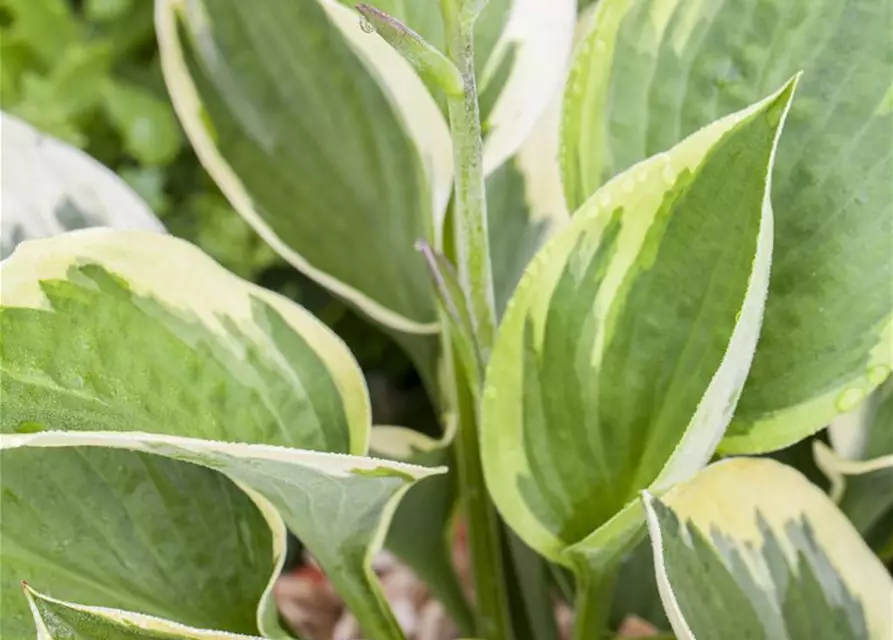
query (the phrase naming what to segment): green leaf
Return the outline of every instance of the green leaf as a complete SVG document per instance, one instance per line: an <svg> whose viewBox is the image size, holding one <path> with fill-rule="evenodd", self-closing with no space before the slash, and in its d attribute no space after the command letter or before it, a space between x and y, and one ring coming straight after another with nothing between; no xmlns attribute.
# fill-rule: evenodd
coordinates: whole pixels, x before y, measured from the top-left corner
<svg viewBox="0 0 893 640"><path fill-rule="evenodd" d="M888 27L893 19L892 0L764 0L744 2L606 0L597 4L594 26L576 56L566 94L562 162L569 205L575 209L606 180L640 160L665 149L702 126L759 98L797 70L805 72L773 173L773 205L776 212L775 247L771 283L763 330L751 374L721 450L731 453L762 452L787 446L822 428L838 414L849 410L883 380L893 361L893 252L889 251L893 222L889 203L893 194L893 111L889 105L893 44Z"/></svg>
<svg viewBox="0 0 893 640"><path fill-rule="evenodd" d="M2 245L0 257L6 258L22 240L55 235L67 230L96 226L105 226L163 231L163 227L145 204L121 179L89 156L62 142L41 133L26 123L4 112L0 112L4 152L16 160L4 164L0 187L3 194Z"/></svg>
<svg viewBox="0 0 893 640"><path fill-rule="evenodd" d="M592 566L615 562L638 528L637 492L649 486L659 490L693 474L708 461L729 420L745 379L759 330L771 256L772 220L767 191L773 152L796 82L791 81L778 93L695 134L668 153L641 164L604 186L532 261L507 308L486 377L483 403L482 454L489 488L504 518L530 546L554 561L577 568L583 559ZM693 233L701 237L697 247L690 242Z"/></svg>
<svg viewBox="0 0 893 640"><path fill-rule="evenodd" d="M380 545L393 511L405 491L417 480L443 471L362 457L255 444L233 443L137 432L44 431L30 434L5 434L0 437L0 448L9 449L40 447L104 447L149 453L208 467L221 472L243 488L263 510L278 513L284 523L312 553L367 634L376 638L399 640L403 637L368 564L371 555ZM274 613L268 600L260 613L262 630L272 627Z"/></svg>
<svg viewBox="0 0 893 640"><path fill-rule="evenodd" d="M468 299L460 284L455 268L444 255L433 250L427 243L419 242L417 247L423 256L437 294L443 314L449 323L450 333L457 357L468 378L470 387L474 394L479 393L483 378L483 358L474 330L474 325Z"/></svg>
<svg viewBox="0 0 893 640"><path fill-rule="evenodd" d="M379 545L397 500L415 479L431 474L432 470L340 454L366 454L370 428L368 398L362 375L343 343L300 306L228 274L193 246L168 236L136 232L88 230L23 244L2 266L2 390L5 400L0 425L2 448L99 446L152 453L213 468L238 483L264 512L276 513L313 553L370 636L385 639L401 637L369 568L368 557ZM268 601L261 608L262 630L273 627Z"/></svg>
<svg viewBox="0 0 893 640"><path fill-rule="evenodd" d="M99 640L125 638L133 640L261 640L257 637L189 627L163 619L114 609L84 606L59 600L36 591L25 584L25 595L31 608L39 640Z"/></svg>
<svg viewBox="0 0 893 640"><path fill-rule="evenodd" d="M110 120L123 138L125 150L141 164L149 166L170 164L180 150L182 139L178 124L169 104L138 85L129 84L116 80L110 81L103 86L101 94L104 108Z"/></svg>
<svg viewBox="0 0 893 640"><path fill-rule="evenodd" d="M815 461L831 482L830 495L874 550L880 553L890 554L889 546L893 540L893 381L883 385L856 411L838 418L829 428L833 451L819 442L814 443Z"/></svg>
<svg viewBox="0 0 893 640"><path fill-rule="evenodd" d="M92 21L103 22L113 22L123 18L132 8L134 0L86 0L84 10L86 17Z"/></svg>
<svg viewBox="0 0 893 640"><path fill-rule="evenodd" d="M790 467L765 459L738 458L713 464L689 482L670 489L662 502L646 494L644 500L654 554L659 590L675 633L681 640L718 637L760 639L881 639L890 637L893 627L888 608L893 594L893 580L846 519L817 487Z"/></svg>
<svg viewBox="0 0 893 640"><path fill-rule="evenodd" d="M417 577L427 585L434 597L442 603L451 617L466 634L474 630L474 619L452 563L453 543L453 519L456 509L457 495L455 474L451 473L426 478L410 489L395 513L384 545L410 567ZM377 426L372 429L371 453L376 457L430 467L453 467L452 433L448 431L442 440L436 441L417 432L401 427Z"/></svg>
<svg viewBox="0 0 893 640"><path fill-rule="evenodd" d="M0 530L0 605L3 611L0 634L4 639L33 637L33 622L20 586L23 580L58 597L86 604L130 610L177 621L192 626L252 634L258 633L257 608L283 557L285 548L285 530L275 513L269 522L249 498L221 474L198 466L135 452L95 449L22 449L0 452L0 508L4 514ZM39 430L43 425L35 421L29 427Z"/></svg>
<svg viewBox="0 0 893 640"><path fill-rule="evenodd" d="M297 268L384 325L412 333L436 332L435 300L420 258L412 246L418 238L433 238L450 195L452 168L451 144L446 124L435 103L408 63L384 41L361 31L357 14L331 1L274 0L251 10L237 0L163 1L157 4L156 20L163 69L176 111L201 162L236 209L272 247Z"/></svg>
<svg viewBox="0 0 893 640"><path fill-rule="evenodd" d="M27 43L43 63L49 67L64 59L69 48L82 38L81 27L74 17L69 3L64 0L5 0L4 8L10 12L13 20L11 32L7 37Z"/></svg>
<svg viewBox="0 0 893 640"><path fill-rule="evenodd" d="M610 620L613 629L618 629L629 616L635 616L646 621L661 630L668 630L670 626L663 608L658 591L654 569L652 548L648 540L642 540L635 549L624 558L619 568L611 605Z"/></svg>
<svg viewBox="0 0 893 640"><path fill-rule="evenodd" d="M48 95L44 95L41 99L53 102L53 107L62 110L71 118L77 117L93 108L97 103L103 85L107 80L113 63L110 47L105 43L97 44L78 44L67 49L64 56L46 77Z"/></svg>

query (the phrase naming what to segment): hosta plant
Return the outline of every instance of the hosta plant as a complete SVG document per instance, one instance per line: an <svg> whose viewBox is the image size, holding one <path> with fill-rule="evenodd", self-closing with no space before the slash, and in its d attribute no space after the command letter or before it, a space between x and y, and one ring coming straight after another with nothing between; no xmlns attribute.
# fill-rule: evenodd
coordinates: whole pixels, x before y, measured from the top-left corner
<svg viewBox="0 0 893 640"><path fill-rule="evenodd" d="M443 434L435 440L403 425L373 425L363 374L342 341L302 307L227 272L199 249L166 234L138 198L96 162L6 115L3 120L3 242L15 251L2 264L2 413L1 636L11 638L288 638L271 597L290 529L310 552L371 640L405 638L369 564L384 545L407 563L445 605L465 637L487 640L556 640L555 601L572 602L576 640L611 637L623 617L637 614L677 638L886 639L893 633L893 580L882 562L893 557L890 367L893 363L893 106L892 0L601 0L579 14L574 0L414 0L350 7L331 0L157 0L155 19L165 79L181 124L202 163L235 209L282 257L389 333L411 355L442 418ZM767 454L811 438L830 493ZM456 518L467 528L472 590L463 589L448 558Z"/></svg>

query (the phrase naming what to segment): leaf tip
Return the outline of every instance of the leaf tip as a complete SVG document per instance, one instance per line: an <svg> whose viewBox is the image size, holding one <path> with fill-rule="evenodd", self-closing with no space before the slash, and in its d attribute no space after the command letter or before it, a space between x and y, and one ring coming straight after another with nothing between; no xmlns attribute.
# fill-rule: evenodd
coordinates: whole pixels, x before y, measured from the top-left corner
<svg viewBox="0 0 893 640"><path fill-rule="evenodd" d="M770 103L767 107L766 116L773 128L781 129L783 126L790 109L795 94L803 74L803 71L798 71L769 99Z"/></svg>

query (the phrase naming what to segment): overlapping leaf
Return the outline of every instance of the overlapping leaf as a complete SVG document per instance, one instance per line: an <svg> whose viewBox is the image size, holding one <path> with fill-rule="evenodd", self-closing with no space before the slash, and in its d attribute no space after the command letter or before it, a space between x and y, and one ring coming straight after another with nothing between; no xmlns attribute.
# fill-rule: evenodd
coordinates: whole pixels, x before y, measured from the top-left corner
<svg viewBox="0 0 893 640"><path fill-rule="evenodd" d="M263 11L246 11L234 0L165 0L158 3L158 29L166 77L178 113L197 154L238 211L282 255L300 269L386 326L413 333L435 331L434 298L412 244L421 237L438 246L451 182L452 160L448 130L436 103L406 62L383 41L363 33L356 14L332 0L296 3L282 0L266 4ZM572 0L547 5L527 0L493 0L477 22L482 101L489 109L485 155L487 169L493 171L512 155L536 123L563 74L572 40L575 6ZM407 23L435 45L444 38L437 3L372 3Z"/></svg>
<svg viewBox="0 0 893 640"><path fill-rule="evenodd" d="M487 177L488 221L497 315L501 317L510 298L530 261L548 239L567 223L569 216L562 191L558 160L560 113L560 102L556 99L544 113L516 155Z"/></svg>
<svg viewBox="0 0 893 640"><path fill-rule="evenodd" d="M50 236L69 230L97 226L163 231L163 227L146 205L120 178L81 151L49 136L44 135L16 117L0 112L0 125L2 129L4 162L0 184L3 196L2 239L0 246L0 259L8 256L17 244L26 239Z"/></svg>
<svg viewBox="0 0 893 640"><path fill-rule="evenodd" d="M767 190L774 148L793 90L793 81L776 94L695 134L672 151L636 166L601 189L531 263L507 309L487 373L483 405L482 445L487 484L506 521L534 548L553 560L573 565L581 556L594 563L613 561L635 529L634 501L638 491L650 486L665 487L692 474L708 461L730 418L748 370L759 330L771 256L772 219Z"/></svg>
<svg viewBox="0 0 893 640"><path fill-rule="evenodd" d="M576 10L576 0L554 0L548 3L537 0L489 0L475 23L475 59L481 107L481 118L485 129L484 160L487 173L493 172L515 154L549 103L563 79L573 39ZM439 2L405 2L394 0L378 0L370 3L411 27L428 42L444 52L446 46ZM342 0L347 6L355 3Z"/></svg>
<svg viewBox="0 0 893 640"><path fill-rule="evenodd" d="M808 638L835 640L885 639L893 630L889 607L893 594L893 579L859 537L857 532L821 491L796 471L775 461L740 458L713 464L692 480L669 491L663 502L646 495L645 502L661 597L677 637L684 640L720 637L782 640Z"/></svg>
<svg viewBox="0 0 893 640"><path fill-rule="evenodd" d="M189 627L150 616L106 608L85 606L63 601L38 592L26 585L25 592L28 599L37 629L37 640L80 640L123 638L130 640L261 640L257 637Z"/></svg>
<svg viewBox="0 0 893 640"><path fill-rule="evenodd" d="M722 448L730 452L764 451L784 447L825 426L834 416L852 408L883 380L893 361L893 250L893 218L889 204L893 194L893 113L890 90L893 42L889 35L893 4L890 0L762 0L758 1L606 0L597 4L595 26L576 58L565 102L563 165L566 191L571 208L578 206L606 180L640 160L665 149L698 128L753 101L799 69L804 71L803 84L778 154L773 183L773 202L776 212L776 247L764 327L751 375Z"/></svg>
<svg viewBox="0 0 893 640"><path fill-rule="evenodd" d="M860 532L871 547L885 558L893 558L893 382L887 381L858 410L840 417L829 428L833 451L819 442L814 443L816 461L831 481L831 496Z"/></svg>
<svg viewBox="0 0 893 640"><path fill-rule="evenodd" d="M414 571L416 575L428 585L433 595L444 604L453 619L466 634L474 629L474 617L464 596L452 563L453 545L453 528L457 497L454 473L428 478L411 488L398 507L384 544ZM402 427L377 426L372 431L371 454L377 457L431 467L453 467L452 430L448 430L441 442Z"/></svg>
<svg viewBox="0 0 893 640"><path fill-rule="evenodd" d="M137 232L89 230L23 244L2 266L2 385L4 409L0 426L4 456L32 455L35 447L101 447L150 453L213 468L242 486L277 529L287 524L315 555L373 637L396 638L400 633L382 600L368 566L368 556L378 546L399 495L428 470L343 454L366 454L370 430L368 399L361 373L342 342L299 306L228 274L198 250L168 236ZM262 632L276 627L273 613L265 599L259 613ZM164 477L137 481L155 493L163 493ZM14 467L3 464L3 482L22 482ZM191 543L213 549L213 531ZM168 489L161 497L176 505L178 490ZM22 527L43 517L31 510ZM24 486L19 500L28 503L28 486ZM141 529L153 512L140 513ZM129 553L114 557L126 566ZM259 559L269 572L270 556ZM53 595L52 585L40 585L41 589ZM121 542L116 538L107 544L114 549ZM61 487L59 499L70 498Z"/></svg>
<svg viewBox="0 0 893 640"><path fill-rule="evenodd" d="M363 32L355 13L332 0L304 2L277 0L252 8L237 0L161 0L157 6L157 28L165 76L176 110L198 156L235 208L273 248L302 271L387 326L410 332L430 332L436 330L434 298L413 242L433 236L451 189L451 150L448 130L439 109L411 67L382 40Z"/></svg>
<svg viewBox="0 0 893 640"><path fill-rule="evenodd" d="M34 638L34 625L21 585L23 581L63 599L145 613L201 628L252 634L258 633L257 608L284 551L285 530L268 521L244 493L219 473L198 466L133 452L96 449L36 450L0 451L0 508L3 514L0 530L0 606L3 612L0 633L3 638ZM11 399L4 391L4 406Z"/></svg>

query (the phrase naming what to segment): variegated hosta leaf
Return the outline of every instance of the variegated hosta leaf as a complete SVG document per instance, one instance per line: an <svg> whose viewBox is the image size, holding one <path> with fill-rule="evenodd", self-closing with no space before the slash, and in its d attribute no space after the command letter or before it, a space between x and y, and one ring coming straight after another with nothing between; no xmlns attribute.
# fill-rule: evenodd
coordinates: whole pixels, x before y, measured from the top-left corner
<svg viewBox="0 0 893 640"><path fill-rule="evenodd" d="M745 379L758 334L771 259L772 219L767 190L774 147L795 86L793 80L776 94L695 134L670 152L640 164L601 189L531 263L507 309L487 373L483 403L482 452L488 486L505 520L535 549L553 560L573 565L583 555L591 563L612 562L638 526L637 492L647 487L664 488L694 473L708 461L728 422Z"/></svg>
<svg viewBox="0 0 893 640"><path fill-rule="evenodd" d="M732 452L757 452L785 447L822 428L838 414L849 410L884 379L893 363L893 264L893 212L889 206L893 193L893 94L890 90L893 46L888 27L893 19L892 0L605 0L598 3L594 29L576 57L566 97L562 161L569 206L577 207L606 180L642 159L667 148L700 127L755 100L796 71L804 70L803 83L780 148L773 178L773 204L776 214L776 245L764 326L749 380L721 450Z"/></svg>
<svg viewBox="0 0 893 640"><path fill-rule="evenodd" d="M287 299L232 276L194 246L172 237L147 232L89 229L22 244L1 266L2 386L4 405L0 424L4 433L32 430L34 420L42 429L140 431L200 437L210 440L251 442L361 455L367 451L370 425L368 399L362 374L342 342L307 311Z"/></svg>
<svg viewBox="0 0 893 640"><path fill-rule="evenodd" d="M488 220L497 316L501 317L526 267L545 242L569 221L570 217L563 193L559 163L562 94L559 90L552 97L550 103L515 156L487 177ZM574 42L578 42L586 33L593 14L591 10L580 17L575 31ZM561 74L562 82L566 79L567 68Z"/></svg>
<svg viewBox="0 0 893 640"><path fill-rule="evenodd" d="M573 41L576 18L576 0L514 0L507 24L481 77L480 88L484 104L488 99L488 94L497 96L492 110L485 114L484 167L486 173L491 173L516 153L545 111L564 80ZM487 15L488 6L481 19Z"/></svg>
<svg viewBox="0 0 893 640"><path fill-rule="evenodd" d="M107 608L85 606L63 601L41 593L26 585L25 590L37 630L37 640L92 640L96 639L159 640L260 640L258 636L239 635L190 627L155 617Z"/></svg>
<svg viewBox="0 0 893 640"><path fill-rule="evenodd" d="M0 112L4 156L7 160L0 170L0 191L3 197L3 214L0 223L0 258L6 258L22 240L50 236L69 230L98 226L164 231L163 227L143 201L115 174L84 153L66 143L41 133L25 122L4 112Z"/></svg>
<svg viewBox="0 0 893 640"><path fill-rule="evenodd" d="M831 482L831 495L873 549L887 558L893 558L893 381L888 381L872 394L858 410L840 417L829 428L833 451L818 442L814 443L816 462Z"/></svg>
<svg viewBox="0 0 893 640"><path fill-rule="evenodd" d="M214 468L246 488L263 511L278 514L315 555L372 637L393 638L400 636L367 566L367 556L378 546L397 499L414 479L430 471L370 459L311 451L366 454L370 427L368 399L360 370L341 341L300 306L228 274L196 248L168 236L138 232L87 230L22 244L2 266L2 357L0 368L4 407L0 421L3 448L46 446L100 446L149 452ZM261 612L267 626L271 624L269 608Z"/></svg>
<svg viewBox="0 0 893 640"><path fill-rule="evenodd" d="M363 457L303 450L259 444L230 443L175 436L132 432L48 431L30 434L5 434L0 437L0 448L9 449L41 447L104 447L149 453L204 466L219 471L246 489L262 510L276 513L312 553L368 636L385 640L400 640L403 636L382 594L369 566L370 555L380 546L392 514L402 494L417 480L443 471ZM262 628L273 625L273 612L266 607L260 614Z"/></svg>
<svg viewBox="0 0 893 640"><path fill-rule="evenodd" d="M489 0L475 23L475 59L481 108L481 117L486 133L484 141L484 162L487 173L495 171L518 150L559 88L569 60L576 16L576 0ZM441 50L445 50L445 37L439 1L374 0L371 4L402 21L420 34L425 40ZM349 7L356 3L340 0Z"/></svg>
<svg viewBox="0 0 893 640"><path fill-rule="evenodd" d="M268 520L239 488L220 474L198 466L134 452L91 448L58 450L24 449L0 452L0 566L0 638L34 638L34 625L21 585L23 581L62 599L150 614L196 627L250 634L258 634L258 606L283 557L286 531L275 513ZM4 391L4 410L11 397Z"/></svg>
<svg viewBox="0 0 893 640"><path fill-rule="evenodd" d="M159 0L156 21L165 78L177 113L199 158L236 209L270 245L296 267L386 326L409 332L436 331L434 296L413 242L434 236L451 190L452 160L449 133L441 112L409 64L383 40L363 32L356 13L332 0L271 0L256 8L238 0Z"/></svg>
<svg viewBox="0 0 893 640"><path fill-rule="evenodd" d="M419 579L425 582L434 596L443 603L450 615L464 633L474 632L474 617L464 596L452 563L452 528L457 498L455 475L451 472L426 479L411 488L396 510L384 545L410 567ZM440 442L406 428L390 426L377 426L372 429L371 454L376 457L430 467L453 467L452 434L449 430Z"/></svg>
<svg viewBox="0 0 893 640"><path fill-rule="evenodd" d="M515 156L487 177L488 223L497 315L501 317L510 298L530 261L549 238L568 222L569 216L562 191L558 160L560 101L557 96Z"/></svg>
<svg viewBox="0 0 893 640"><path fill-rule="evenodd" d="M893 600L893 580L844 516L822 492L794 469L771 460L740 458L712 464L691 481L669 490L662 502L646 494L645 503L660 593L674 630L680 640L734 637L765 640L886 640L893 632L890 604Z"/></svg>

